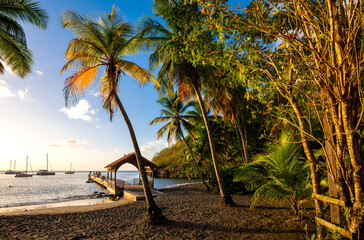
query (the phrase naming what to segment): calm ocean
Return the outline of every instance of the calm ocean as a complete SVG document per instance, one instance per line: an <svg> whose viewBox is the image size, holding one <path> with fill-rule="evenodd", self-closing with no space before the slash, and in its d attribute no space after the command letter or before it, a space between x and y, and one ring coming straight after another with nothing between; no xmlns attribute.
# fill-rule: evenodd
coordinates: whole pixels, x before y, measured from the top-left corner
<svg viewBox="0 0 364 240"><path fill-rule="evenodd" d="M56 174L52 176L44 176L34 175L33 177L21 178L15 178L15 175L7 175L3 173L0 173L0 208L8 207L32 205L50 203L69 201L74 200L85 199L95 192L108 192L94 183L86 183L88 176L88 172L77 172L74 174L66 174L63 172L56 172ZM175 185L192 182L185 179L155 179L155 188L159 189ZM117 173L117 178L132 183L133 179L138 177L138 171L121 171ZM105 175L106 171L101 173Z"/></svg>

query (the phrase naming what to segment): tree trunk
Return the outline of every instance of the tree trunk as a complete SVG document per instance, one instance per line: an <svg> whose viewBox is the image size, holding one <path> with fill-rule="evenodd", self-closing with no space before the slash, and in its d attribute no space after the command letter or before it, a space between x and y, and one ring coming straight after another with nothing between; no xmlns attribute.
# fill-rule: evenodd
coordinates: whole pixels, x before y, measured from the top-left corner
<svg viewBox="0 0 364 240"><path fill-rule="evenodd" d="M132 125L124 108L118 96L116 94L115 98L116 102L129 130L136 156L137 163L142 180L147 209L145 221L149 224L159 224L165 221L167 219L162 215L162 210L158 207L153 199L146 172L140 151L134 131Z"/></svg>
<svg viewBox="0 0 364 240"><path fill-rule="evenodd" d="M295 98L291 94L290 96L286 96L290 103L297 117L299 123L300 129L300 133L304 151L309 163L312 180L313 193L317 194L321 194L320 178L319 173L317 167L317 160L313 153L308 139L306 134L307 132L307 128L304 117L301 111ZM315 199L315 204L316 216L322 218L322 210L318 200ZM323 239L323 235L322 226L319 224L317 224L317 235L319 240Z"/></svg>
<svg viewBox="0 0 364 240"><path fill-rule="evenodd" d="M210 147L212 160L214 167L216 175L216 177L219 187L220 193L222 200L222 204L226 206L231 206L235 205L235 204L231 196L227 193L223 179L219 168L216 156L215 148L211 130L210 127L207 117L206 110L203 101L202 97L198 89L194 86L195 93L196 93L201 110L205 125L208 136Z"/></svg>
<svg viewBox="0 0 364 240"><path fill-rule="evenodd" d="M241 139L244 153L244 162L247 163L248 163L248 159L245 138L245 134L244 134L242 129L241 126L240 122L238 118L234 118L235 124L237 125L238 129L238 130L240 134Z"/></svg>
<svg viewBox="0 0 364 240"><path fill-rule="evenodd" d="M245 163L246 163L245 158L243 147L242 140L240 136L238 128L235 119L234 122L234 127L237 139L238 139L238 143L242 158L244 162Z"/></svg>
<svg viewBox="0 0 364 240"><path fill-rule="evenodd" d="M199 177L205 186L208 191L208 187L201 174L194 157L188 144L186 140L182 131L180 131L182 138L189 152L189 154L190 154L195 168L197 172Z"/></svg>

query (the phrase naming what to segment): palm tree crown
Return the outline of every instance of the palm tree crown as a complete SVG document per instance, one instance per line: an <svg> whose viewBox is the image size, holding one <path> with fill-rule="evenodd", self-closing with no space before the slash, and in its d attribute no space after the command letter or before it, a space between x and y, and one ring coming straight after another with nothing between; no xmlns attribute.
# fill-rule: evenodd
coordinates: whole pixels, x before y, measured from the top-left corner
<svg viewBox="0 0 364 240"><path fill-rule="evenodd" d="M30 0L1 0L0 3L0 66L0 73L4 73L5 69L3 62L10 67L13 72L18 76L23 77L31 71L32 59L31 51L27 47L26 39L24 31L18 21L30 23L42 29L46 28L48 17L45 11L40 8L38 2L34 2Z"/></svg>
<svg viewBox="0 0 364 240"><path fill-rule="evenodd" d="M127 56L135 53L135 45L132 36L132 27L119 13L120 10L113 8L110 14L104 14L99 18L93 18L88 15L81 15L71 10L65 11L62 18L63 23L63 27L70 29L76 37L69 42L66 54L66 63L62 69L61 72L71 68L76 71L72 76L68 77L65 83L64 91L66 99L66 104L69 100L76 101L80 95L94 84L100 71L105 70L99 81L99 90L101 99L104 107L108 112L112 118L116 107L115 97L118 91L119 81L123 74L127 74L141 85L143 85L147 82L151 82L155 79L151 72L138 66L137 64L123 59Z"/></svg>
<svg viewBox="0 0 364 240"><path fill-rule="evenodd" d="M194 104L193 102L188 102L185 104L182 102L177 92L173 92L167 96L161 98L157 101L162 107L161 112L161 116L154 119L150 124L167 123L157 132L158 138L162 137L168 131L167 139L170 144L174 136L175 141L180 140L183 129L187 130L188 132L193 129L193 125L189 121L195 117L193 115L189 115L188 108Z"/></svg>

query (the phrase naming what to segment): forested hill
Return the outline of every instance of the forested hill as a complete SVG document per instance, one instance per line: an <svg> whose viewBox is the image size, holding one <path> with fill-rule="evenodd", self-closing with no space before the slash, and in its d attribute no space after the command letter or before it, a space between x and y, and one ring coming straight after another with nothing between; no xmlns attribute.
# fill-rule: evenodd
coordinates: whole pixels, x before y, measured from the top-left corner
<svg viewBox="0 0 364 240"><path fill-rule="evenodd" d="M159 168L158 173L159 177L180 178L187 178L191 179L193 178L197 178L196 172L192 165L191 161L187 160L184 152L186 149L185 145L180 141L175 144L171 146L164 149L158 153L156 153L152 160Z"/></svg>

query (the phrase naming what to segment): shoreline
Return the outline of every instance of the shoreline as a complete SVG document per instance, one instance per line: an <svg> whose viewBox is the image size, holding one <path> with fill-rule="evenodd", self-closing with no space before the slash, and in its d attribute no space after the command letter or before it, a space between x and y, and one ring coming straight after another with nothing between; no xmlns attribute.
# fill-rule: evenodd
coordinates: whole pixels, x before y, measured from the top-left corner
<svg viewBox="0 0 364 240"><path fill-rule="evenodd" d="M132 202L134 202L130 200L125 198L121 198L115 202L111 200L107 197L103 198L83 199L76 200L64 201L50 203L46 203L27 205L8 207L0 208L0 216L7 215L5 216L18 215L24 215L51 214L68 213L83 212L92 211L111 208L121 206ZM168 186L164 187L160 189L155 189L158 191L169 190L186 186L192 185L201 184L201 182L192 182L188 183L181 183Z"/></svg>
<svg viewBox="0 0 364 240"><path fill-rule="evenodd" d="M77 213L93 211L117 207L134 202L128 199L122 198L116 201L113 201L107 198L102 199L87 199L77 200L62 202L52 203L33 205L21 206L5 208L0 208L0 216L28 215L56 214L71 213Z"/></svg>

